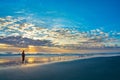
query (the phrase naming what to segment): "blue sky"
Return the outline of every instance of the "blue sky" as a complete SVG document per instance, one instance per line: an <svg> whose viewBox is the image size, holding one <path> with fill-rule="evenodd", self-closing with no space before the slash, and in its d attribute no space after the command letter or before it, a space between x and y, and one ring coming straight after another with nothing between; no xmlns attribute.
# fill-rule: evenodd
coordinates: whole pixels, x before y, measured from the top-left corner
<svg viewBox="0 0 120 80"><path fill-rule="evenodd" d="M13 15L14 11L17 10L25 9L26 11L30 13L30 12L36 14L37 17L42 16L56 17L66 18L67 19L71 20L71 22L76 22L76 24L78 23L82 24L79 26L83 26L89 28L94 28L92 29L99 27L103 27L109 31L110 29L120 31L119 27L120 25L120 1L118 0L85 0L1 0L0 2L2 5L0 7L1 11L1 15L3 12L4 16L5 14L9 15ZM48 11L54 12L50 14L49 15L44 13Z"/></svg>
<svg viewBox="0 0 120 80"><path fill-rule="evenodd" d="M120 42L119 44L120 38L120 1L118 0L0 0L0 17L1 21L0 26L0 36L4 36L4 38L0 38L0 43L4 43L12 45L18 45L11 42L11 43L7 40L6 42L6 39L12 40L13 39L21 45L21 42L23 45L23 43L28 46L30 42L34 42L35 41L36 43L31 45L37 45L37 42L36 40L46 40L50 41L50 44L55 45L70 45L72 44L77 45L81 45L93 47L93 46L97 45L97 47L102 46L116 46L116 45L120 46ZM18 37L15 36L20 36L24 39L20 40L17 40ZM29 43L27 43L25 38L28 38ZM38 41L38 42L42 42L43 41ZM90 45L93 44L92 46Z"/></svg>
<svg viewBox="0 0 120 80"><path fill-rule="evenodd" d="M36 1L36 5L31 5L32 1L31 3L30 0L28 0L28 5L25 7L31 6L31 8L30 9L35 7L36 8L36 12L41 13L41 11L55 11L57 12L56 15L51 15L54 17L61 17L66 18L72 21L77 22L82 24L82 26L92 28L100 27L104 27L104 28L109 30L110 29L111 29L120 30L119 28L120 24L120 1L118 0L108 0L110 1L106 0L36 0L34 2ZM38 7L38 11L37 9ZM115 28L116 26L116 29Z"/></svg>
<svg viewBox="0 0 120 80"><path fill-rule="evenodd" d="M38 7L44 8L43 9L39 9L44 11L44 9L48 10L56 11L58 12L57 14L58 18L60 15L60 17L64 17L73 21L82 23L83 25L92 27L94 28L99 27L103 27L103 26L108 28L109 27L116 27L118 31L118 27L120 26L120 6L119 8L120 4L120 1L118 0L109 0L111 1L105 0L36 0L42 5ZM31 6L35 6L37 5L33 5ZM39 5L38 3L37 6ZM28 5L30 5L29 3Z"/></svg>

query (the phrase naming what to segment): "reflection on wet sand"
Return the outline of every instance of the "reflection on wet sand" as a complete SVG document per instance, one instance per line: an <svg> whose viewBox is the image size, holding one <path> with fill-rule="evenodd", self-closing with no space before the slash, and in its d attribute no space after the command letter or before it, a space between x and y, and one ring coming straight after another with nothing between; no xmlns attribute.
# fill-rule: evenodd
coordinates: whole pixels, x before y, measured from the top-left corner
<svg viewBox="0 0 120 80"><path fill-rule="evenodd" d="M3 67L7 68L5 67L9 68L7 67L19 66L28 67L29 66L30 67L36 65L40 65L49 63L58 62L71 60L80 59L90 58L94 57L98 57L113 56L119 56L120 54L118 53L113 53L115 54L109 53L103 53L95 54L97 53L93 54L95 53L91 54L78 54L80 55L76 54L72 55L74 54L66 54L68 55L64 54L65 55L61 54L63 55L59 54L53 54L55 55L50 54L49 55L47 54L46 54L42 55L44 54L39 55L35 54L37 55L26 55L25 62L26 63L22 63L21 58L21 56L20 55L6 56L0 56L0 69L5 68Z"/></svg>
<svg viewBox="0 0 120 80"><path fill-rule="evenodd" d="M4 67L8 66L6 67L13 66L21 65L24 66L32 66L38 64L47 63L54 62L58 62L63 61L77 59L81 57L77 56L26 56L26 59L24 64L21 63L21 58L18 56L13 56L15 57L11 56L9 57L4 57L0 58L0 67Z"/></svg>
<svg viewBox="0 0 120 80"><path fill-rule="evenodd" d="M27 61L29 63L34 63L35 59L36 58L28 58Z"/></svg>
<svg viewBox="0 0 120 80"><path fill-rule="evenodd" d="M26 62L27 64L36 63L42 63L55 62L63 61L75 59L79 58L79 56L57 56L53 57L28 57L26 58Z"/></svg>
<svg viewBox="0 0 120 80"><path fill-rule="evenodd" d="M4 59L0 59L0 64L1 64L9 62L9 60Z"/></svg>

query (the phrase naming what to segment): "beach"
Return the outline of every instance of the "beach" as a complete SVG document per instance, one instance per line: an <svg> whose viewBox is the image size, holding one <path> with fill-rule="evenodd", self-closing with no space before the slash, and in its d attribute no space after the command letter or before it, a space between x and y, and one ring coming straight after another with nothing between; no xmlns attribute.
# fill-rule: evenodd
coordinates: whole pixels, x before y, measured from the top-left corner
<svg viewBox="0 0 120 80"><path fill-rule="evenodd" d="M19 66L11 68L5 69L1 69L0 72L0 80L120 80L119 74L120 72L120 56L111 56L107 57L97 57L85 59L81 59L70 61L60 62L48 64L32 66L30 67L23 67Z"/></svg>

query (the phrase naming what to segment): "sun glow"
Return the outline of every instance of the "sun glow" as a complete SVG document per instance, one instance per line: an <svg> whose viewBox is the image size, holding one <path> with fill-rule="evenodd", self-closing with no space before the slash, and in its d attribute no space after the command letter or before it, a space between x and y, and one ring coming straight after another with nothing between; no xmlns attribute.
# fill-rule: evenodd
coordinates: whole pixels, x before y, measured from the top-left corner
<svg viewBox="0 0 120 80"><path fill-rule="evenodd" d="M42 58L41 61L44 62L48 62L50 60L47 58Z"/></svg>
<svg viewBox="0 0 120 80"><path fill-rule="evenodd" d="M2 63L6 63L10 61L9 60L1 59L0 60L1 65Z"/></svg>
<svg viewBox="0 0 120 80"><path fill-rule="evenodd" d="M6 48L11 47L11 45L5 44L0 44L0 48Z"/></svg>
<svg viewBox="0 0 120 80"><path fill-rule="evenodd" d="M27 51L28 52L38 52L36 47L31 45L29 45Z"/></svg>
<svg viewBox="0 0 120 80"><path fill-rule="evenodd" d="M34 63L35 59L33 58L28 58L27 61L29 63Z"/></svg>

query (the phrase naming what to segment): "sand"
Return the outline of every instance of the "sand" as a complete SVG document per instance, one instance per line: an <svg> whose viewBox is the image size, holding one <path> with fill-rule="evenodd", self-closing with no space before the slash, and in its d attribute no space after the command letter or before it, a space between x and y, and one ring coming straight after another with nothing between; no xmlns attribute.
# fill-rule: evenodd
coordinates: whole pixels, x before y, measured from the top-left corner
<svg viewBox="0 0 120 80"><path fill-rule="evenodd" d="M29 67L21 67L23 66L16 67L5 69L1 69L0 72L0 80L120 80L120 56L115 56L117 57L101 57L86 59L78 60L63 62L54 63L42 65L33 66Z"/></svg>

